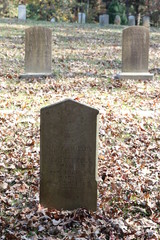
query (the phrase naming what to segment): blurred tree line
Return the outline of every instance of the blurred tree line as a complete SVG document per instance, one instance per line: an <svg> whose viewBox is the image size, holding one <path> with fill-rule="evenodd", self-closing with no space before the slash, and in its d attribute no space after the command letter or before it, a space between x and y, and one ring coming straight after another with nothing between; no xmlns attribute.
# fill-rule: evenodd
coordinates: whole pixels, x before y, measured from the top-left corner
<svg viewBox="0 0 160 240"><path fill-rule="evenodd" d="M143 16L148 16L152 19L151 20L152 25L156 25L160 19L160 0L116 0L108 1L106 0L106 3L108 7L108 13L110 16L110 20L112 24L114 21L115 15L119 15L121 18L121 20L122 24L126 24L129 15L133 15L136 17L136 21L139 26L141 20Z"/></svg>
<svg viewBox="0 0 160 240"><path fill-rule="evenodd" d="M98 5L97 0L0 0L0 16L3 17L17 17L17 9L19 4L25 4L27 8L27 18L35 19L36 20L49 20L54 17L56 20L65 21L71 21L71 22L76 20L79 11L85 12L87 15L87 20L90 22L94 21L97 17L97 7Z"/></svg>
<svg viewBox="0 0 160 240"><path fill-rule="evenodd" d="M121 23L126 25L129 14L135 15L138 23L141 16L146 15L151 17L152 26L159 22L160 14L160 0L0 0L0 15L7 17L17 17L17 10L18 4L26 4L27 10L27 17L32 19L39 20L49 20L54 17L57 21L74 21L77 19L77 15L79 11L86 13L88 22L93 22L98 20L98 16L101 12L103 6L103 13L105 12L109 14L110 18L110 23L113 23L116 15L119 15L121 18Z"/></svg>

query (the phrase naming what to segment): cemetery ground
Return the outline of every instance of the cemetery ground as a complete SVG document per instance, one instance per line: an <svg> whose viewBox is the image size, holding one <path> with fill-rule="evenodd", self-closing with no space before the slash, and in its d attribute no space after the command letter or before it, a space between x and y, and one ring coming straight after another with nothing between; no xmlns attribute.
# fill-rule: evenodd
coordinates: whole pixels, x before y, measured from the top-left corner
<svg viewBox="0 0 160 240"><path fill-rule="evenodd" d="M149 70L155 74L154 80L114 80L114 75L121 71L121 37L124 26L112 26L101 28L95 24L85 25L58 23L53 24L42 22L35 22L19 23L13 20L0 20L0 27L0 140L0 239L78 239L160 239L160 233L160 93L160 29L151 27L150 35ZM46 209L39 205L40 157L40 109L68 97L80 102L96 108L100 111L99 122L98 184L98 204L96 212L91 212L84 209L77 209L73 211L58 211L54 209ZM52 64L53 78L39 79L19 80L19 75L24 73L24 30L28 27L36 24L52 28Z"/></svg>

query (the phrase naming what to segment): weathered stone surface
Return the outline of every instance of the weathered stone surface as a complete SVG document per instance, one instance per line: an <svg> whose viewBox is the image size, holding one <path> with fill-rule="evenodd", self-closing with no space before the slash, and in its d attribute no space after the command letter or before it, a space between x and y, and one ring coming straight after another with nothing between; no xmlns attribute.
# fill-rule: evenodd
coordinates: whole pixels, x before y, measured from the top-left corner
<svg viewBox="0 0 160 240"><path fill-rule="evenodd" d="M125 72L148 72L148 63L149 43L149 30L144 27L138 26L133 26L127 28L123 30L122 43L122 71Z"/></svg>
<svg viewBox="0 0 160 240"><path fill-rule="evenodd" d="M26 6L22 4L23 5L19 5L18 8L18 20L21 20L25 21L26 19Z"/></svg>
<svg viewBox="0 0 160 240"><path fill-rule="evenodd" d="M119 25L121 24L121 19L119 15L116 15L115 19L114 20L114 24Z"/></svg>
<svg viewBox="0 0 160 240"><path fill-rule="evenodd" d="M51 20L51 23L55 23L56 21L57 20L53 17Z"/></svg>
<svg viewBox="0 0 160 240"><path fill-rule="evenodd" d="M152 79L154 74L150 74L148 71L148 64L149 44L149 31L147 28L139 26L133 26L127 28L123 30L122 43L122 73L118 74L117 77L118 78L122 79L126 78L131 79Z"/></svg>
<svg viewBox="0 0 160 240"><path fill-rule="evenodd" d="M85 13L79 12L78 15L78 23L83 24L87 23L86 22L86 14Z"/></svg>
<svg viewBox="0 0 160 240"><path fill-rule="evenodd" d="M72 100L68 99L41 109L40 157L40 203L44 206L59 209L66 209L70 210L82 207L92 210L96 210L97 202L97 120L98 110L76 102Z"/></svg>
<svg viewBox="0 0 160 240"><path fill-rule="evenodd" d="M130 26L134 26L135 24L135 16L131 15L128 17L128 25Z"/></svg>
<svg viewBox="0 0 160 240"><path fill-rule="evenodd" d="M26 29L25 34L25 70L26 74L40 73L41 74L47 74L51 73L51 63L52 43L52 30L44 27L39 27L35 26L37 27L33 27Z"/></svg>
<svg viewBox="0 0 160 240"><path fill-rule="evenodd" d="M101 15L99 17L99 22L101 26L107 26L109 23L109 15L105 14Z"/></svg>
<svg viewBox="0 0 160 240"><path fill-rule="evenodd" d="M143 16L143 26L149 28L150 26L150 17L148 16Z"/></svg>

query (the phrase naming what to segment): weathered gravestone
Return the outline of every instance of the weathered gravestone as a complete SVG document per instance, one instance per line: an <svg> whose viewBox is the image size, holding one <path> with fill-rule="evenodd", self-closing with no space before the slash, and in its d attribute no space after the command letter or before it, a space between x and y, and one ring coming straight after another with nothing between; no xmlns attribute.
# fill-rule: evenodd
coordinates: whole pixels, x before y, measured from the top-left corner
<svg viewBox="0 0 160 240"><path fill-rule="evenodd" d="M37 27L31 27L25 30L25 74L20 75L20 78L39 77L45 77L50 76L52 75L51 70L51 65L52 61L51 57L52 55L52 30L48 28L43 27L39 27L35 26Z"/></svg>
<svg viewBox="0 0 160 240"><path fill-rule="evenodd" d="M18 20L20 20L25 21L26 19L26 6L22 4L18 6Z"/></svg>
<svg viewBox="0 0 160 240"><path fill-rule="evenodd" d="M149 28L150 26L150 17L148 16L143 16L143 26Z"/></svg>
<svg viewBox="0 0 160 240"><path fill-rule="evenodd" d="M119 25L121 24L121 19L119 15L116 15L114 20L114 24Z"/></svg>
<svg viewBox="0 0 160 240"><path fill-rule="evenodd" d="M109 23L109 15L107 14L102 14L104 15L100 15L99 18L99 22L100 26L107 26Z"/></svg>
<svg viewBox="0 0 160 240"><path fill-rule="evenodd" d="M81 24L85 24L86 22L86 14L81 12L79 12L78 15L78 23Z"/></svg>
<svg viewBox="0 0 160 240"><path fill-rule="evenodd" d="M123 72L116 76L119 78L136 79L151 79L153 78L153 74L148 73L148 65L149 45L149 31L147 28L140 26L133 26L127 28L123 30L122 43L122 71Z"/></svg>
<svg viewBox="0 0 160 240"><path fill-rule="evenodd" d="M55 23L56 21L55 17L54 16L51 20L51 23Z"/></svg>
<svg viewBox="0 0 160 240"><path fill-rule="evenodd" d="M134 26L135 24L135 16L131 15L128 17L128 25L130 26Z"/></svg>
<svg viewBox="0 0 160 240"><path fill-rule="evenodd" d="M40 144L40 203L45 207L70 210L82 207L92 210L96 210L97 202L97 136L98 132L97 121L98 110L76 102L72 100L68 99L41 109L41 121Z"/></svg>

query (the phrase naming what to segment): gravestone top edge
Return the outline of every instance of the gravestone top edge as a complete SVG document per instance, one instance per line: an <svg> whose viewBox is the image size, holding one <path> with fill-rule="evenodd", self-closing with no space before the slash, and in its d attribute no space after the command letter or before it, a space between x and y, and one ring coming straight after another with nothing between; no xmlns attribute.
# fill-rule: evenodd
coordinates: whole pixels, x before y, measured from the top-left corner
<svg viewBox="0 0 160 240"><path fill-rule="evenodd" d="M49 109L50 108L56 107L60 105L61 104L67 103L71 103L79 106L87 108L91 110L96 113L97 116L99 114L99 110L98 110L95 108L91 107L86 104L83 104L76 101L70 98L67 98L61 101L59 101L55 103L41 108L40 112L41 110L41 112Z"/></svg>
<svg viewBox="0 0 160 240"><path fill-rule="evenodd" d="M124 27L123 32L131 29L137 29L142 30L148 32L150 31L145 27L143 26L130 26L125 28Z"/></svg>
<svg viewBox="0 0 160 240"><path fill-rule="evenodd" d="M27 31L37 29L42 29L47 30L45 29L52 31L52 29L48 27L40 26L35 26L27 28L24 30Z"/></svg>

